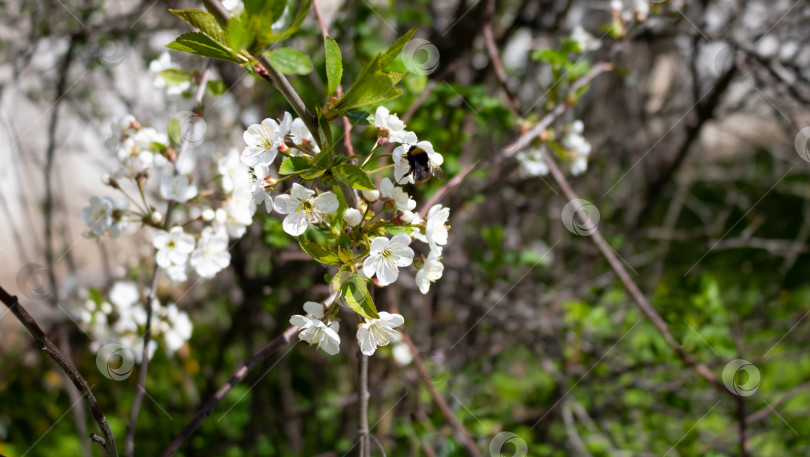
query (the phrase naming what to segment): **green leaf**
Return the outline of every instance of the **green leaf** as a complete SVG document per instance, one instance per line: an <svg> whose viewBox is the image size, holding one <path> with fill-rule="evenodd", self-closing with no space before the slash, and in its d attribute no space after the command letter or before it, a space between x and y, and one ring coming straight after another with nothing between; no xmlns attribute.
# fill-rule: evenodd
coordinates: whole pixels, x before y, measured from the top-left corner
<svg viewBox="0 0 810 457"><path fill-rule="evenodd" d="M245 11L248 17L257 16L270 24L274 23L282 16L288 0L244 0Z"/></svg>
<svg viewBox="0 0 810 457"><path fill-rule="evenodd" d="M337 255L332 251L324 247L313 241L306 239L304 235L298 236L299 244L303 250L317 261L321 263L333 265L340 265L342 264Z"/></svg>
<svg viewBox="0 0 810 457"><path fill-rule="evenodd" d="M353 274L340 284L340 294L348 306L352 308L357 313L364 317L372 319L378 319L379 315L369 292L367 288L366 282L361 279L358 275Z"/></svg>
<svg viewBox="0 0 810 457"><path fill-rule="evenodd" d="M227 48L199 32L190 32L182 35L173 42L167 45L167 48L197 55L236 63L240 63L234 54Z"/></svg>
<svg viewBox="0 0 810 457"><path fill-rule="evenodd" d="M229 42L229 38L214 16L206 11L198 9L175 10L171 9L169 11L182 19L198 30L206 36L225 47Z"/></svg>
<svg viewBox="0 0 810 457"><path fill-rule="evenodd" d="M362 71L358 78L330 112L330 120L339 117L348 112L367 106L378 105L398 97L402 94L402 90L395 87L404 77L405 73L391 72L383 72L381 65L381 56L377 56Z"/></svg>
<svg viewBox="0 0 810 457"><path fill-rule="evenodd" d="M389 234L394 235L400 233L404 233L409 234L413 232L415 227L407 225L400 226L398 225L391 225L386 227Z"/></svg>
<svg viewBox="0 0 810 457"><path fill-rule="evenodd" d="M261 27L259 30L264 32L259 37L260 44L263 46L286 38L296 32L300 27L307 15L312 3L312 0L303 0L296 14L287 28L281 32L277 33L273 32L272 25L278 19L271 21L267 18L263 18L261 21Z"/></svg>
<svg viewBox="0 0 810 457"><path fill-rule="evenodd" d="M182 70L173 68L169 68L159 72L160 77L170 86L175 85L179 85L186 82L190 81L192 75Z"/></svg>
<svg viewBox="0 0 810 457"><path fill-rule="evenodd" d="M284 74L296 74L305 75L310 73L313 69L312 63L309 57L302 52L289 48L280 48L264 53L274 68Z"/></svg>
<svg viewBox="0 0 810 457"><path fill-rule="evenodd" d="M349 119L354 125L370 125L373 121L371 114L365 111L356 110L354 111L349 111L346 115Z"/></svg>
<svg viewBox="0 0 810 457"><path fill-rule="evenodd" d="M311 162L303 157L286 157L282 162L279 168L279 174L283 175L287 175L303 171L311 167Z"/></svg>
<svg viewBox="0 0 810 457"><path fill-rule="evenodd" d="M311 167L311 168L301 173L299 176L304 179L309 180L317 178L321 176L326 172L326 168Z"/></svg>
<svg viewBox="0 0 810 457"><path fill-rule="evenodd" d="M367 173L357 166L349 163L345 163L340 165L333 167L333 173L336 179L347 184L355 189L364 190L376 190L376 187L369 177Z"/></svg>
<svg viewBox="0 0 810 457"><path fill-rule="evenodd" d="M327 89L327 96L331 96L337 89L341 82L343 70L342 63L342 54L336 41L330 37L326 37L324 41L326 69L326 74L328 82Z"/></svg>
<svg viewBox="0 0 810 457"><path fill-rule="evenodd" d="M250 26L250 22L246 23L239 17L233 17L229 20L227 28L230 46L235 53L238 53L250 47L255 37L255 28Z"/></svg>
<svg viewBox="0 0 810 457"><path fill-rule="evenodd" d="M206 85L206 89L208 93L212 96L217 97L222 95L227 92L227 88L224 82L220 81L208 81Z"/></svg>
<svg viewBox="0 0 810 457"><path fill-rule="evenodd" d="M418 28L414 27L390 46L380 57L380 66L382 70L389 65L401 52L404 47L411 39Z"/></svg>
<svg viewBox="0 0 810 457"><path fill-rule="evenodd" d="M338 257L340 261L344 264L347 264L352 263L353 259L354 259L354 255L352 251L348 249L344 249L343 247L338 247Z"/></svg>

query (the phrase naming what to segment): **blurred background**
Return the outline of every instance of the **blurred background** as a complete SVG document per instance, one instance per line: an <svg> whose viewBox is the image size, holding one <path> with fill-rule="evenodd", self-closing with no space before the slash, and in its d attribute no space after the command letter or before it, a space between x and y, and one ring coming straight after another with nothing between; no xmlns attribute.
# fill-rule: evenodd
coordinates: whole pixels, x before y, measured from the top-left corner
<svg viewBox="0 0 810 457"><path fill-rule="evenodd" d="M410 274L375 295L379 310L399 309L431 383L484 455L553 456L810 456L809 256L810 216L810 2L773 0L664 1L490 0L411 1L321 0L327 27L343 51L344 81L352 81L366 63L414 25L420 40L419 71L394 63L410 73L401 84L405 94L386 105L444 156L448 180L475 163L482 163L439 200L451 209L450 242L444 250L445 276L422 296ZM102 177L116 161L105 145L114 119L131 113L143 124L164 132L169 119L193 106L187 83L166 80L166 69L183 70L192 80L206 65L201 58L164 48L188 27L167 9L201 7L192 1L0 1L0 212L0 285L15 294L86 377L122 445L138 376L109 379L97 364L93 338L79 316L89 300L99 303L124 279L146 286L153 267L151 239L134 229L114 239L86 240L81 212L92 195L105 195ZM146 399L138 422L136 455L158 455L241 363L282 332L306 300L322 300L330 293L323 276L334 272L304 256L296 242L282 231L279 216L259 210L243 238L231 249L232 265L213 280L158 284L158 297L189 316L194 331L176 352L157 351L150 365ZM333 358L300 344L287 346L261 364L224 399L180 453L187 456L341 456L354 453L358 427L356 346L351 330L344 327L342 352ZM102 455L85 437L97 427L73 386L9 312L0 311L0 455ZM636 305L589 237L565 223L566 198L554 180L519 155L504 155L503 149L562 102L573 84L607 62L614 70L594 76L583 96L548 128L562 138L581 120L588 169L561 153L561 164L578 196L586 200L607 243L687 353L707 366L723 385L717 389L685 365ZM371 430L388 456L469 456L463 442L433 400L408 349L397 343L375 353L369 368ZM189 167L243 146L242 133L248 125L290 110L277 90L233 64L216 61L210 76L216 82L205 102L206 139L189 156ZM288 45L309 55L316 71L289 79L308 105L322 104L325 80L321 33L312 13ZM444 183L435 179L410 191L421 207ZM356 126L353 139L356 150L369 151L377 136ZM58 304L48 301L50 280L58 284Z"/></svg>

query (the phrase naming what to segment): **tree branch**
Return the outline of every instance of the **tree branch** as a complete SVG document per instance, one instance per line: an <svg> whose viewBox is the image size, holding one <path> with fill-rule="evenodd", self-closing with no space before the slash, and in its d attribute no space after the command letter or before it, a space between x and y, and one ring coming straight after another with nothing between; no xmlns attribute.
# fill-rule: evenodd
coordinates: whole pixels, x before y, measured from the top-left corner
<svg viewBox="0 0 810 457"><path fill-rule="evenodd" d="M205 405L192 419L183 429L180 433L161 454L162 457L168 457L174 455L180 448L194 433L233 387L243 380L248 373L254 366L268 357L276 350L282 346L289 343L292 338L298 331L298 327L293 326L285 330L283 334L273 340L262 348L259 352L242 364L240 368L236 370L227 383L220 388L208 401Z"/></svg>
<svg viewBox="0 0 810 457"><path fill-rule="evenodd" d="M86 399L103 436L103 442L93 438L102 445L109 456L118 457L114 436L106 419L89 385L75 367L47 337L42 329L18 301L17 297L10 294L0 286L0 299L25 327L42 348L62 369L70 379L74 385Z"/></svg>
<svg viewBox="0 0 810 457"><path fill-rule="evenodd" d="M434 385L430 379L430 375L424 365L416 347L406 332L401 331L403 340L408 346L413 357L414 363L418 369L422 379L428 390L434 402L449 423L453 428L460 440L460 444L464 446L472 457L481 457L481 453L463 425L454 414Z"/></svg>

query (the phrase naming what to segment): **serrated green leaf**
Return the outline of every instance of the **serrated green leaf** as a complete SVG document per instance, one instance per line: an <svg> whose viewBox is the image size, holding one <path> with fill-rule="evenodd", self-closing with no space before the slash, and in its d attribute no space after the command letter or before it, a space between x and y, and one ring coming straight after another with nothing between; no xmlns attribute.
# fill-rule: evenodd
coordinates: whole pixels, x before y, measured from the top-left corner
<svg viewBox="0 0 810 457"><path fill-rule="evenodd" d="M167 45L167 48L197 55L236 63L240 63L234 54L227 48L199 32L190 32L182 35L173 42Z"/></svg>
<svg viewBox="0 0 810 457"><path fill-rule="evenodd" d="M392 44L380 57L380 67L383 69L396 59L396 58L401 52L404 47L411 39L418 28L414 27Z"/></svg>
<svg viewBox="0 0 810 457"><path fill-rule="evenodd" d="M317 261L321 263L333 265L342 265L336 253L329 249L325 248L313 241L306 239L304 235L298 236L299 244L303 250Z"/></svg>
<svg viewBox="0 0 810 457"><path fill-rule="evenodd" d="M325 168L312 167L307 170L300 173L301 178L309 180L317 178L321 176L326 172ZM317 160L317 155L316 158Z"/></svg>
<svg viewBox="0 0 810 457"><path fill-rule="evenodd" d="M340 84L342 77L343 70L342 63L342 54L336 41L330 37L326 37L324 41L326 74L328 83L327 86L327 97L336 92L337 88Z"/></svg>
<svg viewBox="0 0 810 457"><path fill-rule="evenodd" d="M310 161L303 157L286 157L282 162L279 168L279 174L283 175L287 175L303 171L311 167L312 165Z"/></svg>
<svg viewBox="0 0 810 457"><path fill-rule="evenodd" d="M364 111L358 110L353 111L349 111L346 115L349 119L354 125L370 125L373 119L370 113Z"/></svg>
<svg viewBox="0 0 810 457"><path fill-rule="evenodd" d="M355 189L364 190L376 190L376 187L369 177L367 173L354 164L345 163L340 165L333 167L333 173L336 179L347 184Z"/></svg>
<svg viewBox="0 0 810 457"><path fill-rule="evenodd" d="M368 291L366 282L361 279L358 275L352 274L349 278L342 282L340 288L340 294L346 304L359 314L364 317L372 319L378 319L379 315L369 292Z"/></svg>
<svg viewBox="0 0 810 457"><path fill-rule="evenodd" d="M187 82L191 80L191 75L183 70L173 68L169 68L159 72L160 77L170 86L174 85L178 85Z"/></svg>
<svg viewBox="0 0 810 457"><path fill-rule="evenodd" d="M227 90L225 83L221 81L208 81L206 85L206 91L212 96L217 97L223 95Z"/></svg>
<svg viewBox="0 0 810 457"><path fill-rule="evenodd" d="M299 51L289 48L280 48L264 53L274 68L284 74L296 74L305 75L310 73L313 69L312 63L309 57Z"/></svg>
<svg viewBox="0 0 810 457"><path fill-rule="evenodd" d="M201 32L201 33L210 38L224 47L228 46L229 40L227 34L220 25L212 14L206 11L199 9L176 10L170 9L171 13L179 17Z"/></svg>

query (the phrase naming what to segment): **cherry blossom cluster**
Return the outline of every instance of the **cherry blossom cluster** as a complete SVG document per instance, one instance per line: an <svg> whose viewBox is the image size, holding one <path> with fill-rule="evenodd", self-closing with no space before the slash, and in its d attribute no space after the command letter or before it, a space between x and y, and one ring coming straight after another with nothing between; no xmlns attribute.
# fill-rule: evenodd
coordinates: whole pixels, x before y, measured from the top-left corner
<svg viewBox="0 0 810 457"><path fill-rule="evenodd" d="M107 344L117 344L127 348L135 360L140 363L142 354L142 336L145 332L146 320L146 310L142 304L145 297L142 297L137 284L128 280L118 280L112 287L106 299L100 294L91 292L87 289L80 290L79 294L84 300L77 312L77 319L85 330L93 339L89 347L92 351L97 352ZM159 345L163 346L167 355L172 355L182 347L191 337L193 325L187 313L181 310L172 302L164 306L155 299L152 303L153 318L151 329L152 338L149 343L148 354L150 360Z"/></svg>
<svg viewBox="0 0 810 457"><path fill-rule="evenodd" d="M423 220L416 211L416 203L402 186L414 182L407 154L414 147L423 149L433 164L440 165L443 159L428 141L419 141L415 133L405 130L405 123L382 106L375 111L373 126L378 131L376 144L360 168L369 162L378 146L396 145L392 154L394 178L382 177L376 190L366 189L356 195L357 207L350 207L343 196L329 190L321 190L312 178L312 185L306 186L307 180L293 173L281 178L272 176L276 159L300 157L313 164L322 150L302 120L285 113L280 120L268 119L248 127L243 136L246 145L240 156L241 162L249 168L254 184L251 192L254 206L264 204L268 212L272 209L283 216L282 227L289 235L303 238L308 229L328 235L337 244L338 238L347 239L350 246L340 269L382 287L395 283L399 277L399 270L413 265L417 267L415 279L421 293L427 293L431 283L442 277L444 267L441 262L442 250L448 239L449 209L435 204ZM308 301L304 306L305 314L292 316L290 323L300 328L299 337L329 354L337 354L340 345L339 324L336 317L337 306L346 299L338 297L330 307ZM362 317L357 329L357 339L363 353L371 356L377 347L389 344L397 333L394 329L405 322L400 314L378 312L378 318ZM411 245L413 239L425 243L429 249L427 255L417 259ZM271 195L281 183L297 177L285 193Z"/></svg>
<svg viewBox="0 0 810 457"><path fill-rule="evenodd" d="M114 201L111 197L91 197L89 206L82 211L82 217L90 226L85 237L118 236L122 230L136 222L155 229L152 233L152 243L156 251L156 262L161 268L165 277L174 282L186 281L191 270L203 278L211 278L230 264L229 239L241 237L251 223L256 209L251 200L251 182L249 172L239 161L239 152L232 148L217 161L215 173L219 179L213 180L212 189L206 189L205 198L198 188L193 175L179 173L176 164L178 156L167 135L157 133L154 129L142 126L130 115L121 120L113 123L113 135L108 145L118 162L117 168L103 178L103 182L123 195ZM132 197L125 187L134 188L140 195L140 200ZM165 212L170 209L174 223L167 226Z"/></svg>
<svg viewBox="0 0 810 457"><path fill-rule="evenodd" d="M569 165L570 173L574 176L578 176L587 171L588 165L588 159L591 153L592 147L590 143L584 138L584 125L581 120L577 120L565 129L566 132L559 144L562 151L562 159L566 161ZM516 156L525 175L530 176L545 176L550 172L542 148L547 146L543 144L519 152Z"/></svg>

